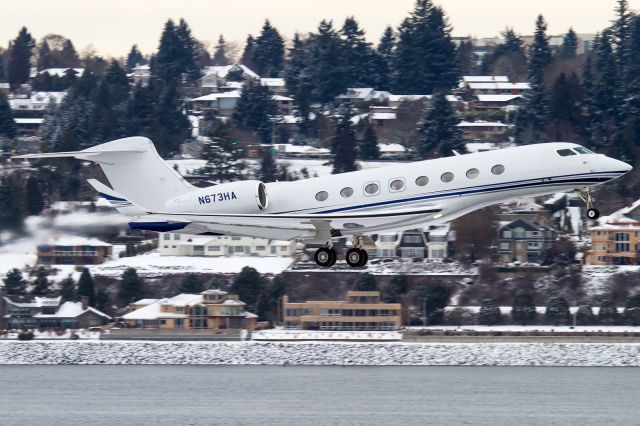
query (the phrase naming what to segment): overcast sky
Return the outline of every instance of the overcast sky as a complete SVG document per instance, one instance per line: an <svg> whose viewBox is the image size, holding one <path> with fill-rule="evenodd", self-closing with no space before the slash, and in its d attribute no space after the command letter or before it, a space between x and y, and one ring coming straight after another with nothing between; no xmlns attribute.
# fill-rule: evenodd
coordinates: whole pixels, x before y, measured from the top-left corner
<svg viewBox="0 0 640 426"><path fill-rule="evenodd" d="M415 0L167 0L139 1L123 0L95 1L61 0L41 2L28 2L24 0L3 0L0 15L0 45L5 47L24 24L37 39L49 33L57 33L71 38L79 51L90 43L101 55L123 56L135 42L145 54L156 50L163 24L169 18L185 18L197 38L214 44L220 33L228 40L244 41L248 33L257 34L265 18L270 19L284 37L291 38L295 31L306 32L315 30L321 19L332 19L340 25L346 16L354 15L365 29L370 40L376 42L387 25L397 26L413 7ZM602 30L613 17L616 0L436 0L436 4L443 6L456 35L493 36L511 25L520 34L532 34L536 16L541 13L548 21L550 34L564 33L571 25L579 33L592 33ZM632 9L640 10L640 0L628 0Z"/></svg>

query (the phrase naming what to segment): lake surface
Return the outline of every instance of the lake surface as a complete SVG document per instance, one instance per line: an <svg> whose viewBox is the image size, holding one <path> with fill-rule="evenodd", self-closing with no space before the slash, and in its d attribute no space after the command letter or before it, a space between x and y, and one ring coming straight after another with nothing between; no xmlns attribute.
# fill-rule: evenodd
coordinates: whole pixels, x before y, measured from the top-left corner
<svg viewBox="0 0 640 426"><path fill-rule="evenodd" d="M0 366L0 424L4 426L23 425L67 426L72 425L285 425L497 425L637 425L640 417L640 368L592 367L430 367L228 366L5 366Z"/></svg>

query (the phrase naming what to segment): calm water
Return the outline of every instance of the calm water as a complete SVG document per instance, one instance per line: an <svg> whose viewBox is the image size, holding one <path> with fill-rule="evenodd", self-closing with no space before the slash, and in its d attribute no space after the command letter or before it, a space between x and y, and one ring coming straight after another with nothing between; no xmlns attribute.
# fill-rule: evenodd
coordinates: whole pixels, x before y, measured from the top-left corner
<svg viewBox="0 0 640 426"><path fill-rule="evenodd" d="M472 367L284 367L262 366L0 366L0 424L4 426L23 425L153 425L157 426L210 425L447 425L631 425L640 423L640 368Z"/></svg>

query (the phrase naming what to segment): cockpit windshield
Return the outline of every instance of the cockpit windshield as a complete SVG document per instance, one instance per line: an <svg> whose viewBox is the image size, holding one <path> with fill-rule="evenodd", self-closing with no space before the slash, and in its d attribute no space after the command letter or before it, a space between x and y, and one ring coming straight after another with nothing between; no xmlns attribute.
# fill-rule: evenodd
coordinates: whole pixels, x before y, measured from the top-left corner
<svg viewBox="0 0 640 426"><path fill-rule="evenodd" d="M580 154L593 154L594 152L584 147L580 146L579 147L575 147L574 150Z"/></svg>
<svg viewBox="0 0 640 426"><path fill-rule="evenodd" d="M561 150L557 150L557 152L560 156L564 157L569 156L573 156L577 155L575 152L570 149L559 149Z"/></svg>

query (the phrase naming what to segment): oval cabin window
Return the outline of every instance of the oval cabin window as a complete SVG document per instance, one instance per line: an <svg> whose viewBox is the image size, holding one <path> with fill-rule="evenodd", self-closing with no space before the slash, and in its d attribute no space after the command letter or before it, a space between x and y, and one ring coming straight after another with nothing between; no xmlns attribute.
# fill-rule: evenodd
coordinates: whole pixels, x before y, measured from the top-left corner
<svg viewBox="0 0 640 426"><path fill-rule="evenodd" d="M442 182L448 183L452 181L454 178L454 174L451 172L446 172L442 174L441 177Z"/></svg>
<svg viewBox="0 0 640 426"><path fill-rule="evenodd" d="M379 187L377 183L370 183L365 186L365 192L370 195L374 195L375 194L379 191Z"/></svg>
<svg viewBox="0 0 640 426"><path fill-rule="evenodd" d="M325 191L320 191L315 195L315 199L318 201L323 201L327 200L328 196L328 193Z"/></svg>
<svg viewBox="0 0 640 426"><path fill-rule="evenodd" d="M470 179L474 179L478 177L479 175L479 170L476 168L471 168L473 169L469 169L466 173L466 176Z"/></svg>
<svg viewBox="0 0 640 426"><path fill-rule="evenodd" d="M426 186L429 181L428 177L424 176L421 176L417 178L415 182L417 186Z"/></svg>
<svg viewBox="0 0 640 426"><path fill-rule="evenodd" d="M491 171L494 175L498 175L502 174L505 170L505 166L499 164L492 167Z"/></svg>
<svg viewBox="0 0 640 426"><path fill-rule="evenodd" d="M405 185L403 179L396 179L390 182L390 189L393 191L399 191L403 190Z"/></svg>
<svg viewBox="0 0 640 426"><path fill-rule="evenodd" d="M353 188L349 187L345 187L340 191L340 195L344 198L347 198L352 196L354 191L353 192Z"/></svg>

